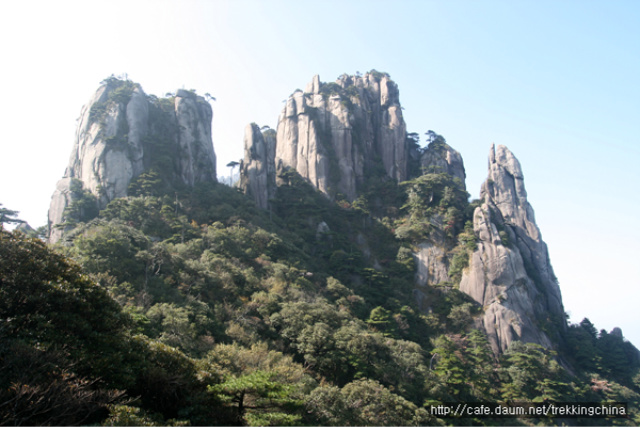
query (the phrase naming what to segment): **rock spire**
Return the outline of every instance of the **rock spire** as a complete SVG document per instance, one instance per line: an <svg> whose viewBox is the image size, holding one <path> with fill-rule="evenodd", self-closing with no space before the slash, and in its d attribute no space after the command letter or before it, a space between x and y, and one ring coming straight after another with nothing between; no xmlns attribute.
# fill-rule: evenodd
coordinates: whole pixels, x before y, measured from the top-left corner
<svg viewBox="0 0 640 427"><path fill-rule="evenodd" d="M275 154L276 144L276 135L275 131L271 129L267 129L263 132L255 122L245 127L244 144L244 159L241 164L240 171L240 187L247 194L253 197L258 207L266 210L269 206L269 200L275 195L276 185Z"/></svg>
<svg viewBox="0 0 640 427"><path fill-rule="evenodd" d="M566 327L560 290L550 262L546 245L535 222L533 210L527 199L521 167L517 159L505 146L491 147L489 158L489 171L487 180L483 183L481 191L482 205L475 209L473 220L474 231L478 241L467 270L463 275L459 290L466 293L484 307L483 325L495 353L503 352L513 340L537 343L551 348L554 335Z"/></svg>
<svg viewBox="0 0 640 427"><path fill-rule="evenodd" d="M293 169L320 191L330 197L340 196L352 201L358 196L358 190L364 183L365 175L380 165L387 177L399 181L407 180L408 148L406 137L406 126L402 115L397 85L384 73L373 71L362 76L343 75L333 83L323 83L316 74L303 91L298 90L289 96L278 120L274 162L276 172L288 169ZM253 153L260 152L260 147L245 149L245 166L254 163ZM263 192L268 187L261 187L262 194L252 193L259 205L263 205L263 199L270 197ZM259 138L254 140L256 144L261 144ZM245 192L250 188L245 184Z"/></svg>

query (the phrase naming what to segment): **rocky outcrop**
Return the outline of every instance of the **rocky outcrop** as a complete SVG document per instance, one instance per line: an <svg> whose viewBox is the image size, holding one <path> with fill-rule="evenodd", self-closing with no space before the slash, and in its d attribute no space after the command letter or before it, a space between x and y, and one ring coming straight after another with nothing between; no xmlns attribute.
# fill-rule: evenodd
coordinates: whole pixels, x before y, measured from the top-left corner
<svg viewBox="0 0 640 427"><path fill-rule="evenodd" d="M17 225L15 229L17 231L19 231L25 234L29 234L34 233L37 231L31 227L27 222L22 222Z"/></svg>
<svg viewBox="0 0 640 427"><path fill-rule="evenodd" d="M446 253L441 246L437 246L429 242L424 242L418 245L418 250L414 255L414 259L416 266L416 285L420 287L437 285L450 279L448 273L449 267Z"/></svg>
<svg viewBox="0 0 640 427"><path fill-rule="evenodd" d="M199 182L216 182L216 160L211 137L211 127L212 111L210 105L202 98L189 91L179 90L175 97L160 100L146 95L138 84L109 77L96 92L82 110L70 159L63 178L58 182L50 204L49 217L50 241L55 242L62 236L62 230L57 225L64 222L65 210L73 203L71 187L73 179L81 181L83 189L95 195L98 209L105 207L112 199L126 196L131 181L150 168L159 168L167 181L178 182L191 186ZM164 163L159 167L157 159L164 154Z"/></svg>
<svg viewBox="0 0 640 427"><path fill-rule="evenodd" d="M422 173L446 173L460 180L461 187L466 189L466 175L462 155L447 144L441 136L436 135L435 140L428 145L426 150L422 154L420 158L420 164Z"/></svg>
<svg viewBox="0 0 640 427"><path fill-rule="evenodd" d="M447 191L450 197L466 197L466 173L461 155L434 132L428 131L429 145L425 150L419 148L417 134L407 134L401 110L397 85L385 73L370 72L362 76L342 76L334 83L322 83L316 75L303 91L297 90L289 97L279 118L274 149L255 124L248 126L245 133L245 156L241 170L241 187L256 200L258 206L266 208L278 185L286 185L286 178L278 178L285 170L293 170L327 196L354 201L369 180L392 179L399 182L424 174L446 173L454 178ZM535 222L533 210L527 200L520 164L505 146L492 147L489 160L489 175L481 190L482 204L473 213L473 229L478 242L463 273L459 288L484 308L479 326L485 330L496 355L506 350L512 341L521 340L551 347L566 326L560 291L550 263L546 245ZM456 226L456 211L429 214L429 238L415 246L413 256L416 267L415 297L422 309L429 310L429 287L437 285L454 286L449 271L454 256L468 248L458 246L450 231ZM460 267L456 264L456 279Z"/></svg>
<svg viewBox="0 0 640 427"><path fill-rule="evenodd" d="M463 275L459 288L484 307L484 315L481 321L496 355L505 350L513 340L537 343L551 348L553 335L566 327L560 290L549 260L547 248L536 225L533 210L527 199L522 172L519 162L505 146L491 147L489 159L489 174L481 189L482 205L475 210L473 220L474 230L477 240L477 246L471 257L469 266Z"/></svg>
<svg viewBox="0 0 640 427"><path fill-rule="evenodd" d="M379 162L389 178L399 181L406 180L408 153L406 138L406 129L399 102L399 92L397 86L385 73L370 72L362 76L342 76L334 83L322 83L316 75L303 92L298 90L289 97L278 121L275 163L277 170L294 169L320 191L331 197L341 194L348 200L354 200L367 172L373 170Z"/></svg>
<svg viewBox="0 0 640 427"><path fill-rule="evenodd" d="M356 200L367 179L392 179L399 182L412 178L421 173L447 173L459 179L463 189L465 184L465 171L461 155L449 146L442 137L430 131L431 144L423 151L416 145L411 149L399 100L399 89L386 73L372 71L362 76L341 75L335 83L323 83L316 74L303 91L298 89L287 99L278 121L273 168L277 176L284 170L293 169L319 190L330 197L343 197L350 201ZM245 157L241 171L241 186L246 193L251 193L259 206L265 206L265 201L273 195L266 192L264 169L262 141L258 136L248 138L245 133ZM276 179L276 185L282 185L286 181ZM269 192L272 187L272 181L268 181Z"/></svg>
<svg viewBox="0 0 640 427"><path fill-rule="evenodd" d="M201 97L191 92L183 90L178 90L175 99L175 117L178 127L178 135L177 140L179 157L176 166L176 173L182 182L190 186L200 182L213 182L217 181L216 172L216 158L212 141L211 126L213 115L210 104Z"/></svg>
<svg viewBox="0 0 640 427"><path fill-rule="evenodd" d="M129 102L122 100L110 102L110 96L121 86L111 83L99 88L87 105L83 107L71 156L64 178L75 178L82 181L85 188L97 196L100 204L104 206L112 199L125 196L128 185L132 178L143 172L142 152L142 139L146 133L146 123L148 119L148 110L145 96L139 87L132 87ZM132 137L128 137L129 132Z"/></svg>
<svg viewBox="0 0 640 427"><path fill-rule="evenodd" d="M453 243L445 238L444 225L444 218L439 214L433 214L430 219L432 230L430 234L430 239L417 245L417 251L413 254L416 267L416 284L419 290L425 286L432 286L451 281L449 270L452 255ZM436 173L446 173L458 179L457 184L462 190L466 189L465 184L466 175L463 161L461 155L446 143L443 137L431 131L428 133L431 141L420 157L420 169L423 174ZM419 297L418 302L422 305L422 301Z"/></svg>
<svg viewBox="0 0 640 427"><path fill-rule="evenodd" d="M257 124L253 123L245 127L244 146L244 159L241 164L240 171L240 188L247 194L253 197L258 207L266 210L269 206L269 200L274 196L276 188L276 181L275 158L276 138L275 131L269 129L264 132L261 131Z"/></svg>
<svg viewBox="0 0 640 427"><path fill-rule="evenodd" d="M58 181L56 185L56 189L53 194L48 213L49 242L54 243L58 241L63 236L64 229L57 225L64 223L64 217L65 211L71 204L74 200L72 191L71 190L71 182L72 178L66 177Z"/></svg>

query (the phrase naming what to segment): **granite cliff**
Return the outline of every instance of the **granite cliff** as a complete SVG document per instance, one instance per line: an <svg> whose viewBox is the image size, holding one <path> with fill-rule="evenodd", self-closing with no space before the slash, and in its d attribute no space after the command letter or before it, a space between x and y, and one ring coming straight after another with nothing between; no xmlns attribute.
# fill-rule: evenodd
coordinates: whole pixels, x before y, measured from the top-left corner
<svg viewBox="0 0 640 427"><path fill-rule="evenodd" d="M250 196L254 199L258 207L264 209L268 209L268 201L275 195L276 185L275 154L276 142L276 134L274 130L270 129L263 132L254 122L245 128L244 143L244 159L241 163L240 170L240 187Z"/></svg>
<svg viewBox="0 0 640 427"><path fill-rule="evenodd" d="M407 142L406 129L399 101L399 89L387 74L373 71L362 76L343 75L333 83L322 83L317 74L303 91L297 90L289 96L278 120L274 159L254 156L264 152L259 138L247 141L257 145L245 149L244 165L256 163L272 165L277 172L289 169L294 170L321 192L332 198L340 197L350 201L355 199L367 176L378 166L382 167L386 176L399 182L407 179L409 150ZM273 188L273 180L278 178L271 174L269 186L262 186L259 194L254 189L251 193L260 206L264 206L263 200L268 199L267 188ZM245 178L241 184L247 193L247 182Z"/></svg>
<svg viewBox="0 0 640 427"><path fill-rule="evenodd" d="M86 196L81 210L98 210L104 208L110 201L127 195L132 181L146 171L153 170L169 185L178 184L191 186L200 182L216 182L216 159L211 137L212 110L208 102L191 91L179 90L173 97L161 99L146 95L139 84L112 78L105 80L81 111L71 156L63 177L57 184L51 201L48 219L50 232L49 240L54 243L61 238L70 208L79 197Z"/></svg>
<svg viewBox="0 0 640 427"><path fill-rule="evenodd" d="M493 352L497 355L505 351L514 340L539 344L547 348L554 348L566 326L560 289L549 259L547 247L536 224L533 209L527 200L523 173L519 162L505 146L500 145L490 150L488 179L482 184L479 206L474 209L472 218L474 249L470 250L461 245L457 248L442 235L444 219L437 214L429 218L436 231L431 233L430 238L416 245L414 257L417 268L415 296L422 307L429 311L428 290L430 286L448 286L456 281L451 273L454 268L453 258L464 251L469 260L459 279L459 290L468 295L478 304L480 312L475 320L476 326L486 331ZM455 177L461 177L458 166L462 159L447 146L435 145L421 156L428 166L422 169L444 172Z"/></svg>
<svg viewBox="0 0 640 427"><path fill-rule="evenodd" d="M522 170L519 162L505 146L492 147L489 156L489 171L487 180L482 184L481 195L482 205L476 208L473 215L473 228L477 238L477 246L471 257L469 267L463 275L459 289L468 294L483 307L484 313L481 321L495 353L502 352L515 340L537 343L546 347L552 347L553 334L561 331L565 328L564 312L560 290L550 262L546 245L536 224L533 210L527 199Z"/></svg>
<svg viewBox="0 0 640 427"><path fill-rule="evenodd" d="M420 165L421 173L446 173L459 180L462 188L466 190L466 176L463 159L459 152L458 152L448 145L442 136L435 134L432 130L427 133L429 140L429 144L420 156Z"/></svg>

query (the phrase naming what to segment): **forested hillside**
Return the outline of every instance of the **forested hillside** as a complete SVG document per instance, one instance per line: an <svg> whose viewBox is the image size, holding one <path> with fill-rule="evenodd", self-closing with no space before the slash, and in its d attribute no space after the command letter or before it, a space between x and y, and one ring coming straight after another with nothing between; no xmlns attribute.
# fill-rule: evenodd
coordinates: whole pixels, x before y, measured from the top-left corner
<svg viewBox="0 0 640 427"><path fill-rule="evenodd" d="M439 134L428 133L429 145L420 149L418 134L406 134L398 144L407 151L405 176L373 155L362 162L362 174L351 181L341 177L360 167L335 169L330 162L325 167L336 185L318 189L292 167L277 170L278 185L260 209L252 195L209 179L187 180L177 172L191 166L157 154L159 124L145 141L145 171L130 179L124 196L114 198L100 208L95 195L70 175L64 209L58 214L58 243L47 244L32 231L0 231L0 425L353 425L640 424L640 357L637 349L623 338L621 330L599 331L587 318L577 325L568 325L565 318L533 318L544 346L510 335L510 342L488 337L487 308L459 286L483 248L497 247L501 254L517 254L524 235L498 212L500 182L487 181L483 200L471 200L458 169L446 169L458 155ZM626 418L452 418L432 411L439 403L510 402L550 402L625 402L631 414ZM518 277L516 286L535 285L536 303L547 297L544 279L537 276L536 258L523 256L529 283ZM339 102L346 89L335 86L326 98L317 86L317 103L334 95L334 107L349 114L352 104ZM514 311L513 295L505 292L492 301ZM18 213L0 206L1 224L15 222ZM419 266L425 253L441 259L423 272ZM104 105L122 115L129 98ZM397 98L397 88L388 82L389 99ZM378 84L388 77L371 75L369 82ZM401 117L400 109L388 103L383 106ZM337 154L327 148L325 154L330 161ZM437 161L455 158L442 168ZM155 99L157 105L179 105ZM420 276L442 276L438 282ZM193 93L182 97L200 102ZM344 186L351 194L336 192ZM530 313L541 315L537 305Z"/></svg>
<svg viewBox="0 0 640 427"><path fill-rule="evenodd" d="M293 174L274 202L273 212L260 211L243 195L221 184L206 184L174 194L157 194L141 178L139 195L115 200L95 218L76 226L66 245L51 249L37 239L2 231L0 260L1 276L2 402L0 413L4 424L71 424L93 422L109 424L269 424L408 425L463 421L441 420L429 415L429 404L457 401L628 401L635 409L629 424L638 423L639 384L638 365L629 344L614 334L598 333L588 320L568 328L561 356L539 346L517 342L496 361L483 333L471 326L480 309L452 285L431 288L432 312L423 314L415 305L411 294L415 266L406 243L412 236L397 240L393 230L410 225L420 231L420 221L411 217L402 186L387 185L388 200L396 199L400 226L373 218L364 204L333 204ZM464 231L464 215L459 222L461 246L473 246L473 235ZM436 198L435 210L449 208L446 198ZM443 175L424 176L422 181L447 182ZM324 229L313 226L319 217L329 218ZM368 260L360 249L362 238L368 242ZM381 261L375 269L368 261L374 258ZM494 419L475 419L481 423L494 424Z"/></svg>

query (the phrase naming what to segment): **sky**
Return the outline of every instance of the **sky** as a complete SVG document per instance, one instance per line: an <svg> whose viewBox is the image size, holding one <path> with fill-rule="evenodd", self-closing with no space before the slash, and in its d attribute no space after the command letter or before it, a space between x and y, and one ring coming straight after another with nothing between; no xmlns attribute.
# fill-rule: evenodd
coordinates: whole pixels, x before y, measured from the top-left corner
<svg viewBox="0 0 640 427"><path fill-rule="evenodd" d="M340 74L376 70L389 73L398 86L408 132L437 131L464 157L468 190L475 199L487 174L487 157L492 143L506 145L521 162L528 194L560 284L565 308L573 323L588 317L599 330L621 327L626 338L640 348L640 203L637 198L640 175L640 2L634 0L521 0L517 1L461 0L445 1L311 0L190 0L28 1L0 1L0 79L3 99L0 103L0 202L35 227L45 224L50 198L68 163L80 110L107 76L124 74L158 97L182 87L214 95L212 130L219 175L228 175L226 164L243 156L243 127L252 122L274 128L286 97L318 74L323 82L334 81Z"/></svg>

